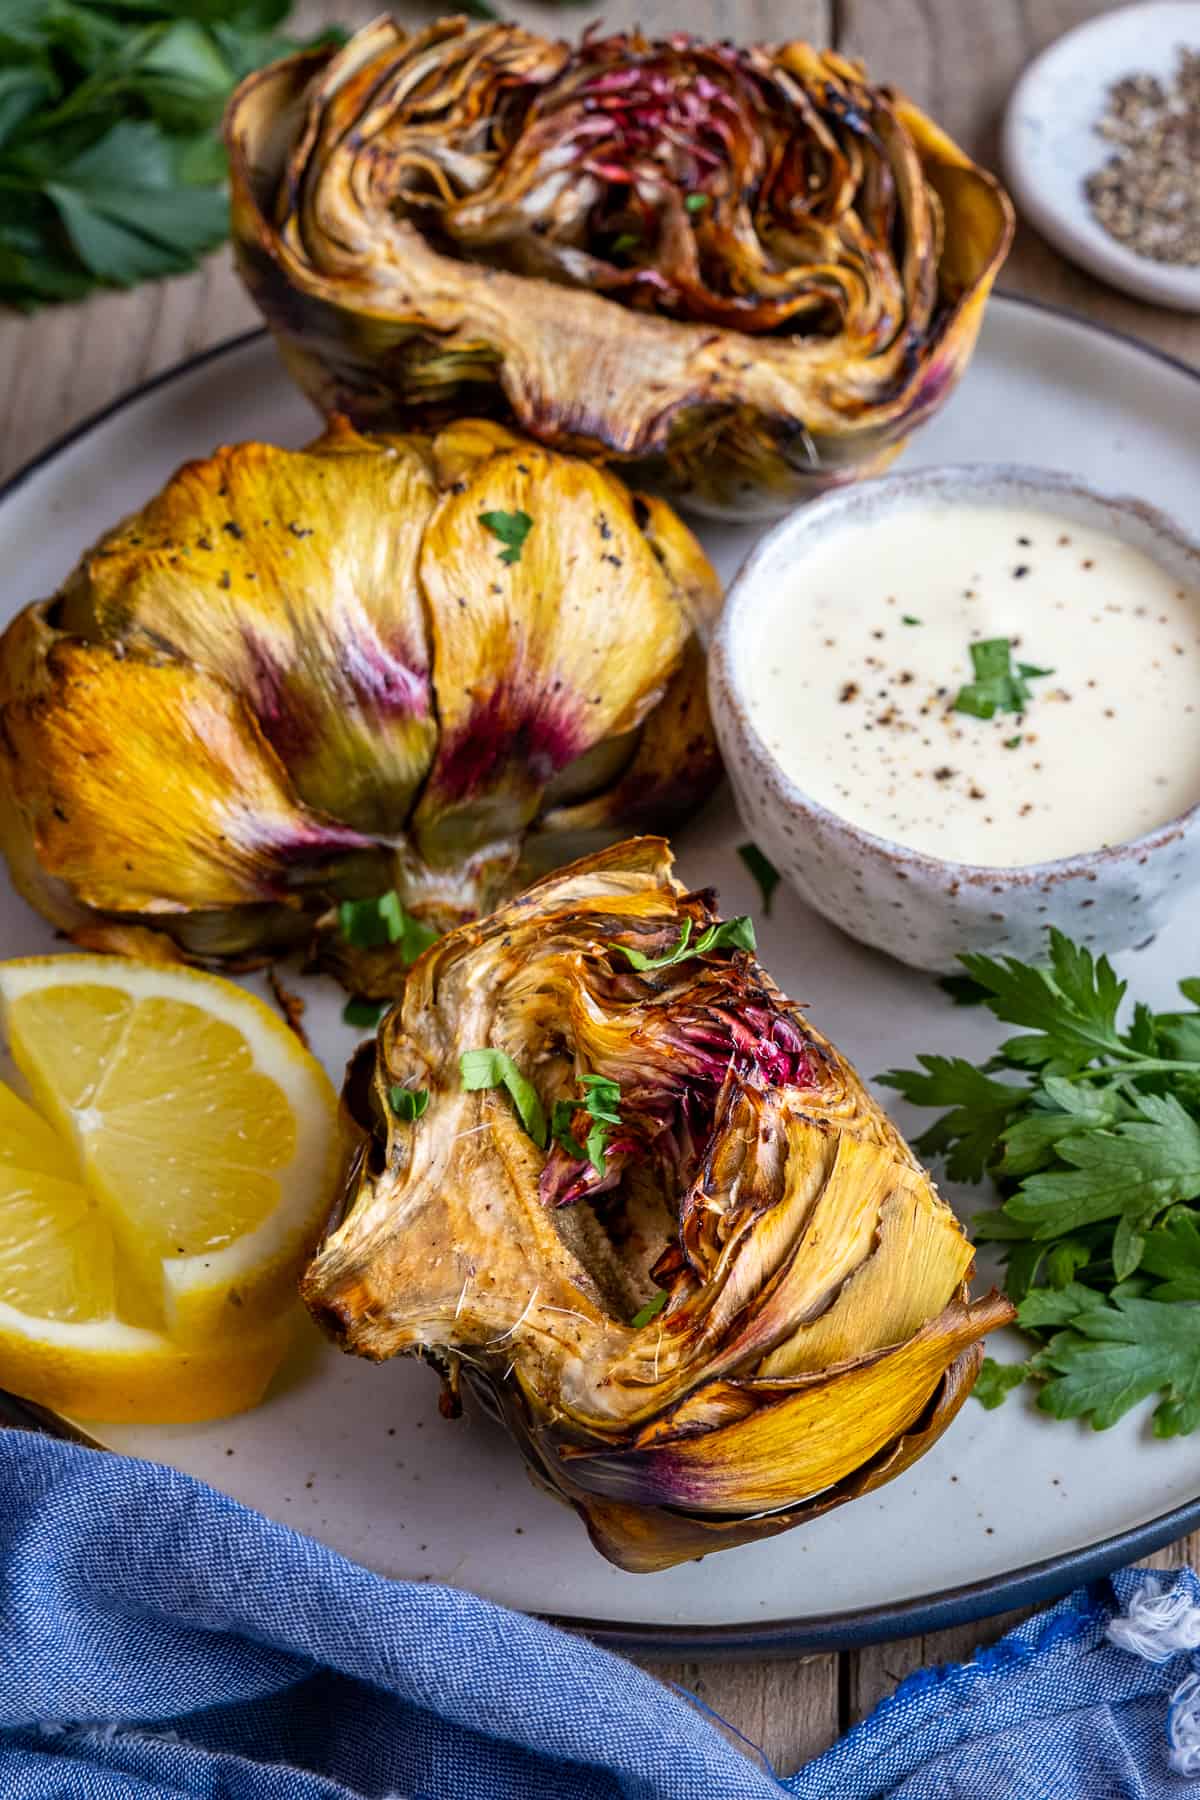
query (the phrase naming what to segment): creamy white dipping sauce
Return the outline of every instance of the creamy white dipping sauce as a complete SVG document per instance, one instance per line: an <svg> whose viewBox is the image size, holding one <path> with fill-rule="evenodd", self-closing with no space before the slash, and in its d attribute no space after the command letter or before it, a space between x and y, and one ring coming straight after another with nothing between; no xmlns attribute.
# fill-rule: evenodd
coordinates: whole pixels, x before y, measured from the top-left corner
<svg viewBox="0 0 1200 1800"><path fill-rule="evenodd" d="M1098 531L1034 508L921 502L815 541L762 613L744 665L748 705L760 733L792 780L811 798L872 833L941 858L998 867L1045 861L1132 839L1182 813L1200 798L1200 592L1184 587L1142 552ZM960 690L978 683L970 646L1007 638L1013 670L1021 662L1053 673L1028 678L1024 713L999 709L990 720L955 709Z"/></svg>

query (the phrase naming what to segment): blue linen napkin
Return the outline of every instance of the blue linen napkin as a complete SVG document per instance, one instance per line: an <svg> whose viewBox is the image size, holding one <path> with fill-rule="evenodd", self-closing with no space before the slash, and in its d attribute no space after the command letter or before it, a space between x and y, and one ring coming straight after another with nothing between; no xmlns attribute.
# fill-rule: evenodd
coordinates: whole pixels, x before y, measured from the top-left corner
<svg viewBox="0 0 1200 1800"><path fill-rule="evenodd" d="M0 1432L0 1794L9 1800L471 1800L824 1800L995 1800L1172 1799L1197 1789L1200 1772L1200 1586L1189 1570L1166 1583L1133 1570L1072 1597L963 1667L922 1672L806 1771L783 1783L742 1756L697 1712L638 1669L579 1639L451 1588L385 1581L179 1473L11 1430Z"/></svg>

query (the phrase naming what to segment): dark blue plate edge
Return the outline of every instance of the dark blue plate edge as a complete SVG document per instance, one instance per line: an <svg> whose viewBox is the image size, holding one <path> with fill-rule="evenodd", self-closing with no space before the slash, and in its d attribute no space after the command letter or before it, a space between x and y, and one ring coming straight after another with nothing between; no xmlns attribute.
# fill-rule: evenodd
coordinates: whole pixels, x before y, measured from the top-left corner
<svg viewBox="0 0 1200 1800"><path fill-rule="evenodd" d="M656 1623L619 1623L562 1614L544 1615L549 1622L624 1653L732 1660L783 1657L803 1652L843 1650L951 1627L1050 1599L1163 1547L1200 1523L1200 1496L1129 1531L1005 1574L891 1605L753 1624L674 1627ZM0 506L39 471L117 413L169 383L267 336L266 327L253 327L179 361L128 390L48 444L0 486ZM1178 357L1117 328L1093 321L1067 307L1000 289L994 297L1116 340L1200 384L1200 371ZM0 1390L0 1426L31 1430L89 1445L95 1443L69 1421Z"/></svg>

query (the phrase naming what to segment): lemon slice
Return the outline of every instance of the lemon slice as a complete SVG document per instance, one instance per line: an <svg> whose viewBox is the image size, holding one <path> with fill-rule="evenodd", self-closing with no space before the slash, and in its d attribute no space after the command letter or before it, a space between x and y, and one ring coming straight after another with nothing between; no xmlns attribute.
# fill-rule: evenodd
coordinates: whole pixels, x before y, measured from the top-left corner
<svg viewBox="0 0 1200 1800"><path fill-rule="evenodd" d="M336 1096L322 1069L270 1008L231 983L198 972L107 957L68 956L0 964L0 1022L32 1103L0 1084L0 1382L78 1417L145 1420L211 1417L255 1403L285 1349L297 1275L325 1216L340 1167Z"/></svg>

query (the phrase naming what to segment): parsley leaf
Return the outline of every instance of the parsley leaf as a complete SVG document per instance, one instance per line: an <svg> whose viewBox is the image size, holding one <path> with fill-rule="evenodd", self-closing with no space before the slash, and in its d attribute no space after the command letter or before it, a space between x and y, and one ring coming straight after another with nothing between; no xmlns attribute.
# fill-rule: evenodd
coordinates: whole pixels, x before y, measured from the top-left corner
<svg viewBox="0 0 1200 1800"><path fill-rule="evenodd" d="M1115 1291L1110 1299L1096 1294L1091 1304L1075 1312L1068 1329L1057 1332L1034 1359L1034 1369L1046 1379L1037 1404L1058 1418L1088 1417L1096 1430L1111 1426L1139 1401L1159 1392L1163 1396L1153 1414L1153 1429L1158 1438L1188 1433L1200 1425L1200 1309Z"/></svg>
<svg viewBox="0 0 1200 1800"><path fill-rule="evenodd" d="M1128 1229L1147 1228L1170 1202L1200 1197L1200 1126L1173 1097L1145 1094L1133 1102L1140 1117L1120 1122L1111 1129L1096 1128L1062 1137L1055 1149L1069 1169L1032 1174L1005 1207L1010 1217L1031 1226L1034 1239L1055 1238L1101 1220L1125 1218ZM1119 1280L1132 1273L1140 1261L1140 1250L1134 1260L1115 1270Z"/></svg>
<svg viewBox="0 0 1200 1800"><path fill-rule="evenodd" d="M669 1298L667 1290L661 1290L634 1315L630 1322L631 1328L640 1329L652 1321L665 1307Z"/></svg>
<svg viewBox="0 0 1200 1800"><path fill-rule="evenodd" d="M479 522L506 547L500 551L500 561L510 565L519 562L525 541L534 524L533 518L522 510L511 512L499 510L478 514Z"/></svg>
<svg viewBox="0 0 1200 1800"><path fill-rule="evenodd" d="M603 1175L605 1171L605 1154L612 1127L620 1124L620 1086L616 1081L597 1074L586 1074L579 1079L585 1094L578 1100L556 1100L553 1108L549 1135L570 1155L579 1160L588 1159L598 1174ZM574 1116L581 1106L593 1120L585 1144L581 1145L572 1130Z"/></svg>
<svg viewBox="0 0 1200 1800"><path fill-rule="evenodd" d="M761 850L752 841L738 846L738 855L759 887L764 915L770 916L775 891L781 880L779 872Z"/></svg>
<svg viewBox="0 0 1200 1800"><path fill-rule="evenodd" d="M1006 1040L982 1070L962 1059L923 1055L917 1067L883 1077L914 1103L945 1109L918 1145L945 1158L949 1173L971 1181L990 1175L999 1186L1002 1205L973 1219L975 1240L998 1244L1007 1266L1006 1283L1034 1352L1018 1369L1039 1387L1039 1406L1060 1417L1084 1417L1104 1429L1140 1400L1157 1394L1154 1430L1164 1436L1200 1428L1200 978L1183 979L1179 992L1192 1009L1158 1013L1139 1003L1123 1018L1126 990L1108 961L1051 932L1046 964L1028 965L1010 957L963 956L970 992L999 1020L1025 1028ZM1006 1367L981 1379L983 1403L994 1404L1020 1377Z"/></svg>
<svg viewBox="0 0 1200 1800"><path fill-rule="evenodd" d="M296 47L274 33L287 11L287 0L210 0L190 8L178 0L20 0L0 15L0 303L31 310L47 302L80 298L98 286L123 286L189 269L228 235L227 164L217 131L229 94L242 76Z"/></svg>
<svg viewBox="0 0 1200 1800"><path fill-rule="evenodd" d="M993 718L997 711L1021 714L1026 711L1031 695L1027 684L1030 679L1051 675L1053 671L1022 663L1014 673L1011 661L1011 641L1006 637L973 642L969 647L975 680L961 687L955 701L955 710L986 720ZM1011 739L1006 747L1014 747Z"/></svg>
<svg viewBox="0 0 1200 1800"><path fill-rule="evenodd" d="M916 1140L918 1150L945 1155L947 1171L954 1180L975 1181L981 1180L1004 1129L1023 1097L1021 1090L1011 1083L994 1081L966 1060L935 1055L920 1055L921 1070L888 1070L878 1077L881 1083L900 1092L905 1099L920 1106L947 1106L952 1109Z"/></svg>
<svg viewBox="0 0 1200 1800"><path fill-rule="evenodd" d="M1200 1217L1184 1206L1170 1211L1157 1226L1146 1234L1141 1266L1143 1274L1164 1278L1153 1290L1154 1298L1163 1301L1200 1301Z"/></svg>
<svg viewBox="0 0 1200 1800"><path fill-rule="evenodd" d="M922 625L923 621L916 616L909 614L903 614L900 621L906 626L914 627Z"/></svg>
<svg viewBox="0 0 1200 1800"><path fill-rule="evenodd" d="M967 954L960 958L967 973L985 993L984 1004L1002 1021L1029 1027L1039 1036L1006 1040L999 1051L1004 1060L1018 1065L1051 1068L1057 1073L1075 1073L1099 1054L1123 1054L1125 1047L1116 1026L1125 988L1105 956L1095 960L1088 948L1074 944L1057 930L1050 931L1050 967L1026 965L1012 958L994 959L982 954Z"/></svg>
<svg viewBox="0 0 1200 1800"><path fill-rule="evenodd" d="M678 940L671 950L656 958L625 945L616 946L639 972L658 971L719 949L740 948L753 952L756 947L756 938L752 921L747 915L740 915L731 920L710 926L692 943L693 922L690 917L685 919Z"/></svg>
<svg viewBox="0 0 1200 1800"><path fill-rule="evenodd" d="M545 1149L548 1141L548 1126L543 1106L534 1086L521 1072L512 1058L505 1052L494 1049L473 1049L460 1055L460 1073L464 1089L471 1091L503 1087L511 1098L523 1128L539 1148Z"/></svg>
<svg viewBox="0 0 1200 1800"><path fill-rule="evenodd" d="M984 1358L972 1394L987 1410L995 1410L1013 1389L1023 1383L1029 1373L1025 1363L1002 1364L989 1357Z"/></svg>
<svg viewBox="0 0 1200 1800"><path fill-rule="evenodd" d="M684 202L685 208L688 212L694 214L702 211L709 205L709 196L703 193L695 192L687 195Z"/></svg>
<svg viewBox="0 0 1200 1800"><path fill-rule="evenodd" d="M386 1008L385 1003L358 997L353 997L346 1002L342 1016L345 1023L352 1026L364 1028L375 1028Z"/></svg>
<svg viewBox="0 0 1200 1800"><path fill-rule="evenodd" d="M405 966L411 965L440 935L435 929L408 913L394 889L368 899L341 902L338 909L340 932L345 941L357 948L376 948L397 944Z"/></svg>
<svg viewBox="0 0 1200 1800"><path fill-rule="evenodd" d="M406 1122L414 1122L422 1117L428 1108L430 1097L427 1089L412 1089L394 1084L389 1090L389 1104L394 1114L400 1119Z"/></svg>

